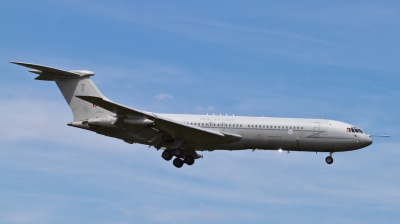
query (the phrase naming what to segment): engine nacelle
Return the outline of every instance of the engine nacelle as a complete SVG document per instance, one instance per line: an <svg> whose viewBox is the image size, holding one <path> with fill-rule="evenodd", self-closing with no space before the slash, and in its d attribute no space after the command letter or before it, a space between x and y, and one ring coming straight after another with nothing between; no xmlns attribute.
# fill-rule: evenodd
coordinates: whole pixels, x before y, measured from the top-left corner
<svg viewBox="0 0 400 224"><path fill-rule="evenodd" d="M153 121L150 120L146 118L139 119L129 118L125 118L124 121L124 123L134 125L145 125L145 126L153 124Z"/></svg>
<svg viewBox="0 0 400 224"><path fill-rule="evenodd" d="M91 127L96 127L101 128L99 127L110 128L118 128L118 127L112 124L117 118L110 116L103 116L105 117L92 118L87 121L87 124Z"/></svg>

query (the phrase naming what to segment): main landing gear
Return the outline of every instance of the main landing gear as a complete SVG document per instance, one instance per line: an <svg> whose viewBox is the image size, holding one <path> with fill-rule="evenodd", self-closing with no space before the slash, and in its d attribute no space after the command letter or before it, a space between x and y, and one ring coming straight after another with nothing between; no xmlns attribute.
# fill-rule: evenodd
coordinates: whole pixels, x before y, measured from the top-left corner
<svg viewBox="0 0 400 224"><path fill-rule="evenodd" d="M330 152L330 155L328 157L327 156L325 160L327 164L332 164L333 163L333 159L332 156L333 152Z"/></svg>
<svg viewBox="0 0 400 224"><path fill-rule="evenodd" d="M173 157L173 156L177 156L176 157L173 161L173 165L178 168L181 168L184 164L185 163L188 165L193 165L195 161L195 160L192 156L188 155L185 155L184 150L182 149L177 149L173 150L164 150L162 154L162 159L163 157L166 161L170 161Z"/></svg>

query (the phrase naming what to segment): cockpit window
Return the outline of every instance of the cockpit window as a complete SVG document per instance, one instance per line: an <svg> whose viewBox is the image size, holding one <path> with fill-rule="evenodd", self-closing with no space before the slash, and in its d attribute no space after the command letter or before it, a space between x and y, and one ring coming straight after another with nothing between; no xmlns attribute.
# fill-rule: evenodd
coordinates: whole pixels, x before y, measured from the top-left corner
<svg viewBox="0 0 400 224"><path fill-rule="evenodd" d="M352 128L347 128L346 131L347 132L359 133L363 133L359 128L355 127L350 127Z"/></svg>

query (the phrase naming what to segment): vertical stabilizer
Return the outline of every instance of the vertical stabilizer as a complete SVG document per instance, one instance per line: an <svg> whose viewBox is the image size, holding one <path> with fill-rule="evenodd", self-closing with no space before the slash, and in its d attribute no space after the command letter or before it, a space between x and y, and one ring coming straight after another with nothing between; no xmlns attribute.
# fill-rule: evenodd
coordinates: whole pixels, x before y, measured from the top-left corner
<svg viewBox="0 0 400 224"><path fill-rule="evenodd" d="M104 116L109 115L115 115L111 112L95 105L75 97L76 95L85 96L94 96L98 97L105 98L104 96L95 85L89 77L94 75L94 73L90 71L82 70L70 71L66 71L58 69L45 66L27 63L19 62L10 62L12 63L31 68L30 72L40 75L35 80L50 81L55 81L56 83L70 107L73 113L74 121L79 121L86 120L92 118Z"/></svg>
<svg viewBox="0 0 400 224"><path fill-rule="evenodd" d="M106 110L98 106L82 100L74 96L76 95L95 96L105 98L103 94L97 88L89 77L83 77L85 78L78 79L66 80L62 80L56 81L56 83L70 107L73 113L74 121L78 121L85 120L96 117L108 115L113 115L113 113Z"/></svg>

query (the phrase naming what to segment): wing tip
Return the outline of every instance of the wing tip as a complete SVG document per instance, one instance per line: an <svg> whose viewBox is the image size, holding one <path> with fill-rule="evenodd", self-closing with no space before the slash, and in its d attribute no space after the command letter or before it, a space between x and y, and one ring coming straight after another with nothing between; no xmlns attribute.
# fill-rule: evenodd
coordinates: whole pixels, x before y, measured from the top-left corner
<svg viewBox="0 0 400 224"><path fill-rule="evenodd" d="M22 66L28 67L30 65L35 65L35 64L24 62L10 61L8 62L10 63Z"/></svg>
<svg viewBox="0 0 400 224"><path fill-rule="evenodd" d="M11 61L7 61L10 63L19 65L19 64L23 62Z"/></svg>

